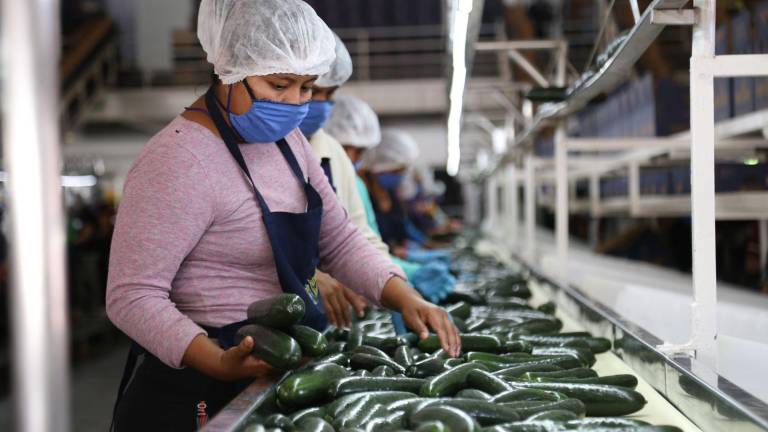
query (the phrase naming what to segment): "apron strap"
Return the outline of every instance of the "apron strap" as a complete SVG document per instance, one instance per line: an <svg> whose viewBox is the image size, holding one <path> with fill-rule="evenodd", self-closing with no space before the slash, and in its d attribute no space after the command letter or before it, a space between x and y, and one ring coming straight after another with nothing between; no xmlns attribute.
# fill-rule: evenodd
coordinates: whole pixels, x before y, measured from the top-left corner
<svg viewBox="0 0 768 432"><path fill-rule="evenodd" d="M113 409L112 419L109 430L110 432L114 430L114 420L116 416L118 407L124 395L128 385L135 371L139 356L147 352L142 347L135 342L132 341L128 354L119 386L116 400Z"/></svg>
<svg viewBox="0 0 768 432"><path fill-rule="evenodd" d="M330 163L330 158L321 158L321 166L324 172L329 183L334 191L335 192L337 192L335 185L334 186L333 176Z"/></svg>

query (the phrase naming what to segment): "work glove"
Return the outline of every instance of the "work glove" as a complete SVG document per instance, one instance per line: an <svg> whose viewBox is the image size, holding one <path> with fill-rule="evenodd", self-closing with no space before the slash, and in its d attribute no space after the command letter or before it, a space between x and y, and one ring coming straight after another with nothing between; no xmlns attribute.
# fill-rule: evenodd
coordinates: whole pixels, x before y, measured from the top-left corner
<svg viewBox="0 0 768 432"><path fill-rule="evenodd" d="M407 260L410 261L423 264L428 264L436 261L442 263L447 266L451 261L450 251L443 249L436 250L412 249L409 248L407 254Z"/></svg>
<svg viewBox="0 0 768 432"><path fill-rule="evenodd" d="M425 265L410 278L409 280L418 291L427 299L433 303L437 303L445 298L452 292L455 287L456 281L455 277L451 275L446 265L440 262L432 262Z"/></svg>

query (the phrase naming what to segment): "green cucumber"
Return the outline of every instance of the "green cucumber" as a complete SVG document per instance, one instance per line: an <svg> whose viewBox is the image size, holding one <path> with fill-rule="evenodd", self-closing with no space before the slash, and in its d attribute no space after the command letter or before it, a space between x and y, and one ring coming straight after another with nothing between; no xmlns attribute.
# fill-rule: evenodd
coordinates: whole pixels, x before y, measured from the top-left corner
<svg viewBox="0 0 768 432"><path fill-rule="evenodd" d="M528 368L529 371L532 367L537 368L544 365L556 366L562 369L571 369L583 367L582 361L573 356L539 356L537 357L532 357L530 361L525 362L512 365L510 367L496 372L497 376L508 377L512 372L517 373L518 369L512 369L513 367ZM508 368L512 371L507 371Z"/></svg>
<svg viewBox="0 0 768 432"><path fill-rule="evenodd" d="M548 314L553 315L556 313L557 307L555 303L551 301L542 304L537 307L536 309L540 311Z"/></svg>
<svg viewBox="0 0 768 432"><path fill-rule="evenodd" d="M387 405L387 409L391 412L403 412L407 414L411 413L415 408L424 402L432 399L417 397L409 397L392 402Z"/></svg>
<svg viewBox="0 0 768 432"><path fill-rule="evenodd" d="M290 417L294 424L300 423L303 419L308 418L323 418L326 412L324 407L310 407L293 413Z"/></svg>
<svg viewBox="0 0 768 432"><path fill-rule="evenodd" d="M507 391L512 390L512 387L503 380L486 371L480 370L471 370L466 377L466 385L468 387L480 390L490 395L495 395Z"/></svg>
<svg viewBox="0 0 768 432"><path fill-rule="evenodd" d="M521 335L532 335L539 334L539 335L556 333L562 329L563 323L558 319L532 319L523 323L509 327L513 333Z"/></svg>
<svg viewBox="0 0 768 432"><path fill-rule="evenodd" d="M446 426L448 431L474 432L481 428L474 419L467 413L457 408L449 406L429 406L412 413L407 420L412 429L418 429L426 423L440 421Z"/></svg>
<svg viewBox="0 0 768 432"><path fill-rule="evenodd" d="M462 364L466 363L464 359L460 358L450 358L445 360L445 367L449 368L453 368Z"/></svg>
<svg viewBox="0 0 768 432"><path fill-rule="evenodd" d="M531 353L533 349L533 345L529 342L518 340L514 340L510 341L503 342L503 352L508 353Z"/></svg>
<svg viewBox="0 0 768 432"><path fill-rule="evenodd" d="M323 402L327 395L328 387L338 379L346 376L347 372L343 367L332 363L327 363L318 366L312 369L295 372L290 375L277 386L277 395L279 403L283 406L293 408L299 408Z"/></svg>
<svg viewBox="0 0 768 432"><path fill-rule="evenodd" d="M559 409L552 409L554 410L544 411L540 412L527 418L526 421L542 421L547 420L557 422L563 422L572 420L576 420L580 417L577 414L571 411Z"/></svg>
<svg viewBox="0 0 768 432"><path fill-rule="evenodd" d="M364 334L359 324L355 323L352 326L347 337L345 348L346 351L354 351L355 349L363 344L363 340Z"/></svg>
<svg viewBox="0 0 768 432"><path fill-rule="evenodd" d="M407 346L399 346L395 351L393 357L395 361L407 370L410 366L414 364L414 360L409 347Z"/></svg>
<svg viewBox="0 0 768 432"><path fill-rule="evenodd" d="M568 429L598 428L639 428L651 426L649 423L639 420L622 418L598 417L589 418L569 421L565 422Z"/></svg>
<svg viewBox="0 0 768 432"><path fill-rule="evenodd" d="M580 400L586 405L587 416L621 416L634 413L642 409L647 402L643 395L634 390L616 386L591 384L547 383L517 381L510 383L516 387L530 388L555 391Z"/></svg>
<svg viewBox="0 0 768 432"><path fill-rule="evenodd" d="M299 325L294 325L289 328L288 333L297 341L305 356L317 357L325 354L328 348L328 341L323 334L310 327Z"/></svg>
<svg viewBox="0 0 768 432"><path fill-rule="evenodd" d="M504 378L516 378L530 372L549 372L562 371L562 368L548 362L543 364L536 361L512 365L510 367L494 372L495 375Z"/></svg>
<svg viewBox="0 0 768 432"><path fill-rule="evenodd" d="M460 318L455 316L451 316L451 319L454 325L459 331L460 333L464 333L469 332L468 326L464 320Z"/></svg>
<svg viewBox="0 0 768 432"><path fill-rule="evenodd" d="M485 298L477 292L465 290L457 289L452 292L446 297L445 302L448 303L457 303L462 302L467 303L471 305L481 305L485 303Z"/></svg>
<svg viewBox="0 0 768 432"><path fill-rule="evenodd" d="M391 368L387 366L381 365L373 369L372 374L375 377L391 377L395 375L395 371Z"/></svg>
<svg viewBox="0 0 768 432"><path fill-rule="evenodd" d="M634 375L628 374L620 374L616 375L599 377L577 378L545 377L539 377L534 380L542 382L576 383L579 384L597 384L618 386L633 389L638 385L638 380Z"/></svg>
<svg viewBox="0 0 768 432"><path fill-rule="evenodd" d="M573 368L575 369L570 369L555 371L549 371L527 372L521 376L524 380L534 381L538 378L593 378L598 376L597 372L589 368Z"/></svg>
<svg viewBox="0 0 768 432"><path fill-rule="evenodd" d="M468 373L474 370L487 370L484 366L472 363L468 363L456 367L440 374L425 381L419 392L420 396L425 397L435 397L450 396L454 394L465 387Z"/></svg>
<svg viewBox="0 0 768 432"><path fill-rule="evenodd" d="M286 293L272 297L256 301L250 304L247 310L247 318L251 323L266 326L273 328L286 329L293 325L297 324L303 319L305 312L305 303L298 295Z"/></svg>
<svg viewBox="0 0 768 432"><path fill-rule="evenodd" d="M282 331L269 328L255 324L250 324L240 328L237 332L234 340L236 345L239 345L242 340L249 336L253 339L254 343L252 354L278 369L292 369L298 366L302 360L302 352L297 342L291 337Z"/></svg>
<svg viewBox="0 0 768 432"><path fill-rule="evenodd" d="M493 427L484 428L481 432L555 432L575 430L581 431L620 432L666 432L666 428L657 429L642 421L617 418L590 418L586 419L572 420L562 422L558 422L555 420L533 420L529 419L524 422L515 422L499 424ZM673 428L671 432L678 428Z"/></svg>
<svg viewBox="0 0 768 432"><path fill-rule="evenodd" d="M590 348L593 353L598 354L611 350L611 341L605 338L592 337L588 333L562 334L555 335L532 335L520 336L520 340L524 340L539 346L568 346L569 343L576 341L577 344L584 343Z"/></svg>
<svg viewBox="0 0 768 432"><path fill-rule="evenodd" d="M535 358L529 354L523 353L514 353L514 355L501 355L484 352L471 351L466 353L463 357L468 361L475 361L496 363L505 364L516 364L523 363L535 360Z"/></svg>
<svg viewBox="0 0 768 432"><path fill-rule="evenodd" d="M520 420L520 416L516 410L500 405L485 401L473 399L455 399L439 399L435 401L425 402L425 406L451 406L459 409L465 412L477 420L483 426ZM416 408L418 410L424 408Z"/></svg>
<svg viewBox="0 0 768 432"><path fill-rule="evenodd" d="M503 403L502 405L516 410L522 419L526 419L542 412L554 410L562 410L571 411L579 417L584 417L586 410L585 404L580 400L571 398L569 399L558 401L524 401Z"/></svg>
<svg viewBox="0 0 768 432"><path fill-rule="evenodd" d="M353 355L358 353L374 355L380 357L389 359L390 357L386 353L379 349L375 347L367 345L361 345L352 350Z"/></svg>
<svg viewBox="0 0 768 432"><path fill-rule="evenodd" d="M371 372L364 369L360 369L362 370L358 370L354 371L351 375L353 376L360 377L372 377L373 375Z"/></svg>
<svg viewBox="0 0 768 432"><path fill-rule="evenodd" d="M298 432L335 432L335 431L332 425L321 418L311 417L307 417L295 424L293 431Z"/></svg>
<svg viewBox="0 0 768 432"><path fill-rule="evenodd" d="M341 353L345 352L346 348L346 342L341 341L337 341L337 342L330 343L326 353L330 354Z"/></svg>
<svg viewBox="0 0 768 432"><path fill-rule="evenodd" d="M531 353L535 356L544 356L567 355L573 356L577 358L586 366L591 366L595 364L596 358L592 351L588 349L569 347L535 347Z"/></svg>
<svg viewBox="0 0 768 432"><path fill-rule="evenodd" d="M430 422L424 423L417 428L416 428L414 432L451 432L442 422L438 421L434 421Z"/></svg>
<svg viewBox="0 0 768 432"><path fill-rule="evenodd" d="M468 388L458 392L455 396L457 398L469 399L488 400L492 399L492 395L480 390L473 388Z"/></svg>
<svg viewBox="0 0 768 432"><path fill-rule="evenodd" d="M550 401L554 402L568 399L568 396L558 392L544 390L517 388L496 395L491 398L490 401L496 403L520 402L525 401Z"/></svg>
<svg viewBox="0 0 768 432"><path fill-rule="evenodd" d="M366 411L361 412L357 415L352 416L347 422L342 425L342 427L349 428L358 428L365 427L366 424L378 418L385 418L389 414L384 405L380 404L375 404Z"/></svg>
<svg viewBox="0 0 768 432"><path fill-rule="evenodd" d="M503 351L503 345L500 339L496 336L481 334L473 334L461 334L460 336L463 350L470 351L493 352L495 353ZM432 335L418 342L417 346L421 351L430 353L440 349L440 342L437 336Z"/></svg>
<svg viewBox="0 0 768 432"><path fill-rule="evenodd" d="M372 370L378 366L384 365L389 367L397 373L406 373L405 369L389 357L380 357L375 355L359 353L354 353L350 359L350 366L354 369L359 369Z"/></svg>
<svg viewBox="0 0 768 432"><path fill-rule="evenodd" d="M286 416L279 413L275 413L266 418L264 422L264 426L268 428L277 428L284 429L288 430L293 429L294 425L292 420Z"/></svg>
<svg viewBox="0 0 768 432"><path fill-rule="evenodd" d="M389 377L375 377L349 377L338 379L330 386L329 393L332 397L338 397L353 393L379 391L398 391L415 393L420 391L421 387L425 382L425 379Z"/></svg>
<svg viewBox="0 0 768 432"><path fill-rule="evenodd" d="M434 357L430 357L415 363L409 368L407 375L418 378L424 378L440 374L449 369L445 365L446 361L443 359Z"/></svg>
<svg viewBox="0 0 768 432"><path fill-rule="evenodd" d="M472 307L469 303L463 302L459 302L445 308L446 312L453 316L457 317L464 320L468 319L471 315L472 311Z"/></svg>
<svg viewBox="0 0 768 432"><path fill-rule="evenodd" d="M336 353L334 354L330 354L320 358L314 361L315 364L320 364L331 363L339 365L343 367L349 367L349 356L345 353Z"/></svg>
<svg viewBox="0 0 768 432"><path fill-rule="evenodd" d="M372 400L374 404L380 404L387 405L393 402L408 399L417 398L416 394L412 393L393 391L376 391L374 392L363 392L350 394L336 399L325 406L326 414L332 418L339 416L341 412L345 408L361 399Z"/></svg>
<svg viewBox="0 0 768 432"><path fill-rule="evenodd" d="M360 398L349 405L345 406L333 420L333 427L337 430L350 427L353 422L358 422L360 418L364 417L377 404L368 398Z"/></svg>

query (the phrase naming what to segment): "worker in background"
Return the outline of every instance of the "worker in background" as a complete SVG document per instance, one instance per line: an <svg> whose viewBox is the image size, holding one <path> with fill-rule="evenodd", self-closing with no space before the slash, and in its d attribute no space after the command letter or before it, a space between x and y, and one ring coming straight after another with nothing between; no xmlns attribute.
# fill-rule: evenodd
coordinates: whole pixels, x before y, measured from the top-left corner
<svg viewBox="0 0 768 432"><path fill-rule="evenodd" d="M128 174L116 224L111 252L106 309L110 320L135 342L121 385L114 421L116 431L195 430L199 420L213 415L247 386L252 378L272 373L266 363L251 355L255 341L249 337L234 345L234 332L246 323L247 307L254 301L289 292L300 296L307 306L303 324L323 329L326 322L316 288L315 269L323 269L370 301L401 312L407 325L423 338L431 330L437 334L445 351L452 356L460 354L460 337L445 311L426 301L408 284L402 271L370 244L350 222L298 127L305 117L315 78L327 72L335 56L335 37L307 3L299 0L202 0L197 34L219 80L206 93L148 142ZM139 352L145 357L130 380Z"/></svg>
<svg viewBox="0 0 768 432"><path fill-rule="evenodd" d="M364 153L360 162L360 173L365 182L382 236L396 255L413 262L424 263L440 262L447 266L450 262L450 253L446 250L427 250L432 245L427 235L416 228L408 217L400 191L403 178L416 161L419 153L417 144L410 135L403 131L392 129L382 131L382 142L378 147Z"/></svg>
<svg viewBox="0 0 768 432"><path fill-rule="evenodd" d="M300 126L302 133L309 139L312 150L319 161L323 170L341 205L347 212L351 221L371 243L386 256L390 255L388 247L367 224L365 212L356 187L356 173L342 146L322 128L329 118L334 107L333 96L337 89L351 77L353 69L352 59L342 40L336 36L336 57L328 72L318 77L314 84L308 112ZM361 317L367 304L366 300L328 274L318 271L317 276L318 286L326 314L330 323L338 327L347 327L351 325L351 309L355 310ZM369 136L367 140L378 141L380 136L378 128L361 132Z"/></svg>
<svg viewBox="0 0 768 432"><path fill-rule="evenodd" d="M407 204L407 210L408 218L418 230L425 233L431 238L449 238L460 232L462 226L460 222L449 217L441 208L438 203L438 199L445 193L446 188L444 183L435 180L433 172L426 165L420 164L407 171L400 189L400 195Z"/></svg>
<svg viewBox="0 0 768 432"><path fill-rule="evenodd" d="M338 97L332 116L327 124L328 134L337 138L342 144L345 151L354 165L359 166L363 154L367 151L376 147L381 139L380 127L378 117L368 104L358 98L350 96ZM393 261L401 267L417 290L428 299L436 302L446 297L455 287L455 279L450 273L448 267L444 262L437 260L421 263L407 261L402 257L392 255ZM368 227L379 237L380 232L365 183L355 175L358 198L364 210Z"/></svg>

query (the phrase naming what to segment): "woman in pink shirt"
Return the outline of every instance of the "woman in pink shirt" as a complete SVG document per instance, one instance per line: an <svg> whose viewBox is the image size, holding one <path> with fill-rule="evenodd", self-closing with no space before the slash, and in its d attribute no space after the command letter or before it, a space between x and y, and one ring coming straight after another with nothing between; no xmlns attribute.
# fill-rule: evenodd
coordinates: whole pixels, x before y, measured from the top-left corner
<svg viewBox="0 0 768 432"><path fill-rule="evenodd" d="M303 135L296 129L305 115L315 77L326 72L334 57L334 35L307 4L300 0L202 0L197 33L219 80L208 92L149 141L129 173L119 211L111 251L106 310L111 320L135 342L133 353L144 353L144 359L127 388L118 397L114 425L117 430L193 430L203 418L214 414L247 385L249 379L271 371L266 364L251 355L254 341L249 337L234 347L230 336L245 321L247 306L254 301L287 292L299 294L307 305L306 324L319 328L325 324L313 277L316 267L349 286L372 302L401 312L408 326L423 338L431 330L437 333L446 352L457 357L461 342L445 311L423 300L407 283L400 270L366 240L349 221Z"/></svg>

